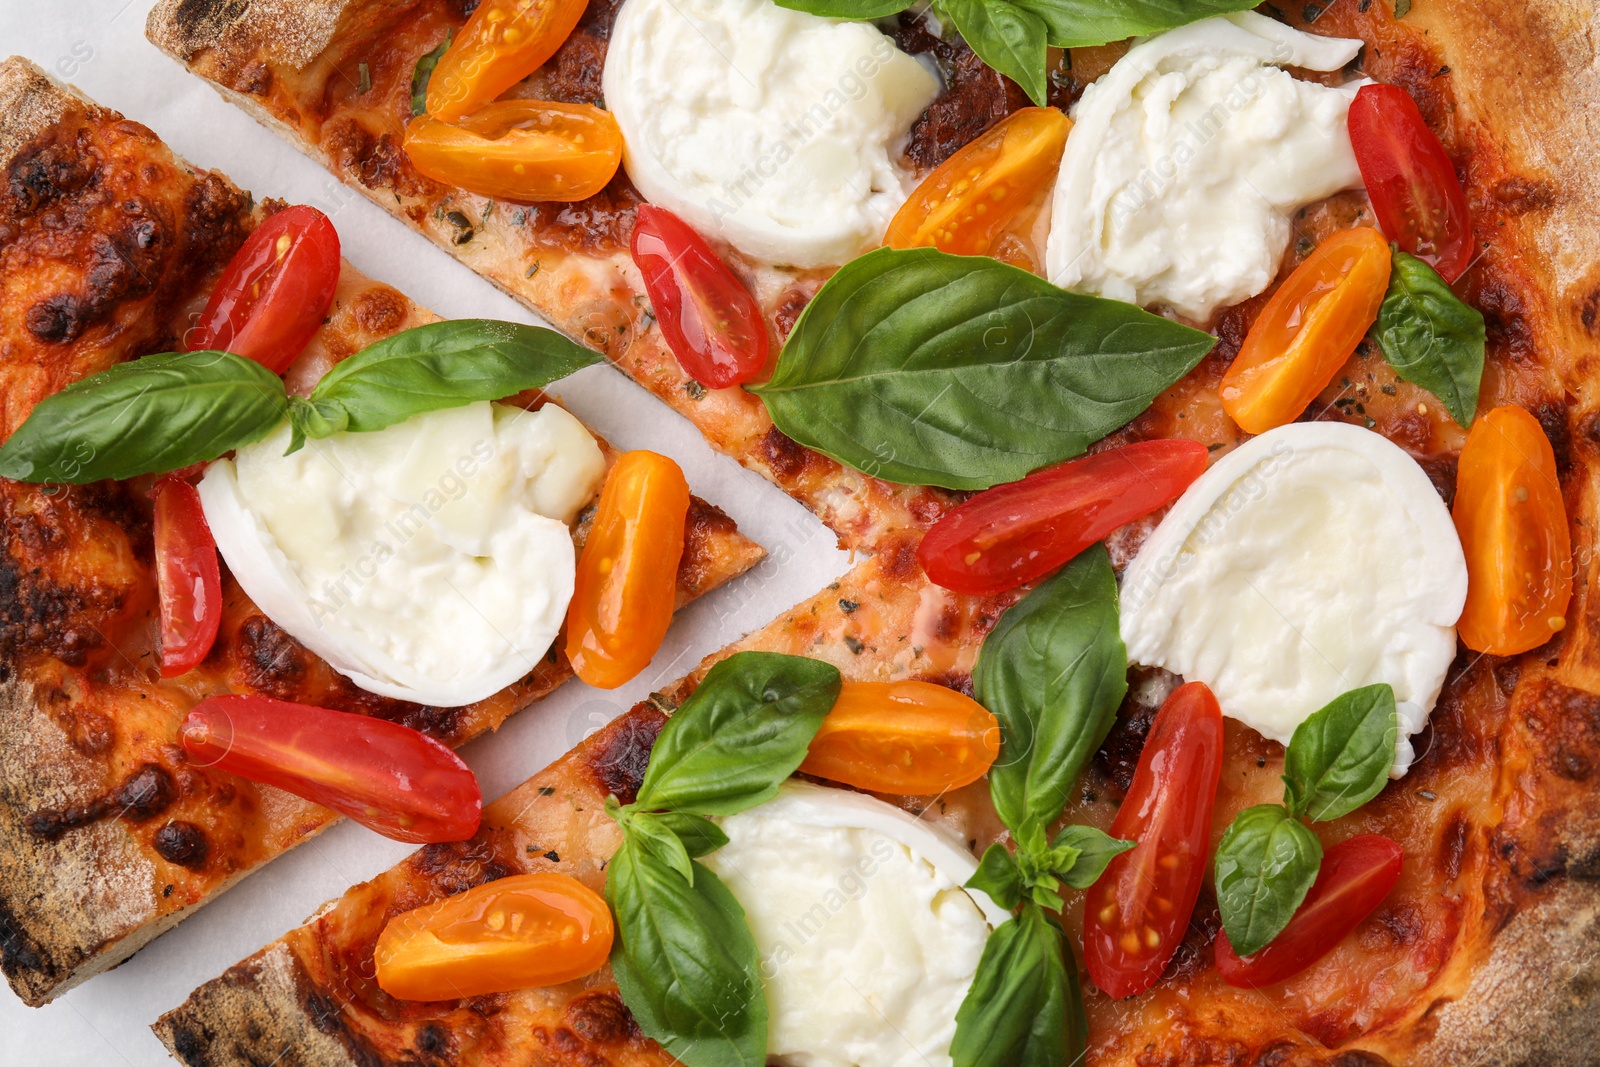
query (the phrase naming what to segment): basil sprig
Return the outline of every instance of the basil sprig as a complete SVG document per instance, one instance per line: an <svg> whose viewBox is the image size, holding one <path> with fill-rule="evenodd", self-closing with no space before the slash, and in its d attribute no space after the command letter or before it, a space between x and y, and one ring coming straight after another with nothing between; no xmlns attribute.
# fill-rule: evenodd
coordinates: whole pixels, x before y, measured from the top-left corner
<svg viewBox="0 0 1600 1067"><path fill-rule="evenodd" d="M167 472L212 459L267 436L287 415L293 425L290 452L302 447L307 437L322 438L340 431L376 431L425 412L508 396L545 385L604 358L552 330L494 320L459 320L416 327L377 342L333 367L307 398L287 397L282 379L255 361L220 351L157 354L121 364L76 383L40 403L0 450L0 477L22 481L78 484Z"/></svg>
<svg viewBox="0 0 1600 1067"><path fill-rule="evenodd" d="M1475 415L1485 363L1486 327L1483 314L1456 297L1445 280L1424 261L1400 251L1397 245L1392 246L1393 267L1389 286L1373 333L1385 358L1399 376L1435 394L1460 426L1469 427Z"/></svg>
<svg viewBox="0 0 1600 1067"><path fill-rule="evenodd" d="M1285 756L1285 803L1258 805L1240 813L1226 831L1216 852L1214 874L1221 918L1233 949L1241 956L1249 956L1271 942L1284 929L1316 880L1322 857L1320 841L1301 820L1328 821L1351 813L1381 792L1394 761L1400 723L1391 686L1379 684L1345 693L1302 723L1293 734Z"/></svg>
<svg viewBox="0 0 1600 1067"><path fill-rule="evenodd" d="M726 844L727 836L706 815L730 815L769 800L804 759L815 733L838 697L842 681L837 669L816 659L745 651L718 663L660 731L635 802L625 806L610 797L606 808L622 829L625 841L609 867L605 894L616 918L617 936L610 961L623 999L645 1033L688 1067L760 1067L766 1062L768 1015L756 948L740 904L714 873L694 860Z"/></svg>
<svg viewBox="0 0 1600 1067"><path fill-rule="evenodd" d="M225 352L162 353L123 363L69 386L40 402L0 449L0 477L21 481L77 484L166 472L215 458L266 436L286 415L286 400L282 380L260 364Z"/></svg>
<svg viewBox="0 0 1600 1067"><path fill-rule="evenodd" d="M981 60L1019 84L1036 104L1044 105L1047 97L1048 47L1064 48L1094 46L1171 29L1215 15L1252 9L1259 5L1251 0L934 0L934 13L942 20L953 25ZM910 0L776 0L780 6L829 17L875 19L895 14L911 6Z"/></svg>
<svg viewBox="0 0 1600 1067"><path fill-rule="evenodd" d="M541 387L602 360L602 355L577 344L553 330L497 320L453 320L414 327L377 342L335 365L323 376L306 399L290 397L288 413L294 429L291 453L303 445L305 437L322 438L341 431L374 432L426 412L511 396L524 390Z"/></svg>
<svg viewBox="0 0 1600 1067"><path fill-rule="evenodd" d="M761 398L777 426L791 438L870 475L894 482L976 490L1019 479L1039 467L1074 457L1148 408L1153 399L1194 367L1214 346L1216 338L1120 302L1067 292L1019 268L985 257L954 256L931 249L884 249L859 257L830 278L798 319L769 381L748 387Z"/></svg>
<svg viewBox="0 0 1600 1067"><path fill-rule="evenodd" d="M426 95L433 71L451 44L455 28L451 27L446 30L446 36L440 44L419 58L414 70L411 82L411 97L413 118L426 112Z"/></svg>
<svg viewBox="0 0 1600 1067"><path fill-rule="evenodd" d="M1107 733L1126 690L1126 655L1119 631L1116 581L1106 549L1097 543L1010 609L985 641L974 672L975 695L1000 721L1002 751L990 772L990 795L1016 846L1015 854L999 843L988 848L968 885L1018 913L995 931L984 949L974 983L958 1014L952 1053L955 1067L1010 1067L1017 1064L1042 1066L1078 1062L1085 1048L1084 1011L1075 961L1058 924L1047 910L1062 908L1061 885L1087 890L1104 872L1112 857L1134 846L1090 827L1066 826L1052 840L1047 829L1060 818L1076 779Z"/></svg>

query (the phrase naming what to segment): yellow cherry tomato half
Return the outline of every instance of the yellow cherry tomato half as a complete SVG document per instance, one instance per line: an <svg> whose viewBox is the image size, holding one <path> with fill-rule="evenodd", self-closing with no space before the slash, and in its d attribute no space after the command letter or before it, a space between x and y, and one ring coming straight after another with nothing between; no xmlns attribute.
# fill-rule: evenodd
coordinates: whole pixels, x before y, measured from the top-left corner
<svg viewBox="0 0 1600 1067"><path fill-rule="evenodd" d="M510 100L490 104L452 126L426 114L413 119L405 131L404 148L414 167L425 176L487 197L525 202L568 202L584 200L603 190L621 164L623 144L620 128L610 113L591 105L527 100Z"/></svg>
<svg viewBox="0 0 1600 1067"><path fill-rule="evenodd" d="M800 771L865 790L902 795L935 794L972 783L989 770L999 752L999 725L994 715L971 698L943 686L920 681L872 682L844 682L838 699L815 736Z"/></svg>
<svg viewBox="0 0 1600 1067"><path fill-rule="evenodd" d="M925 178L891 221L884 244L897 249L932 247L951 254L990 255L1006 226L1056 175L1072 123L1058 108L1032 107L1015 112L954 154Z"/></svg>
<svg viewBox="0 0 1600 1067"><path fill-rule="evenodd" d="M588 0L483 0L438 62L429 79L425 110L442 122L454 123L496 98L542 66L569 37L587 7Z"/></svg>
<svg viewBox="0 0 1600 1067"><path fill-rule="evenodd" d="M1224 411L1245 431L1256 435L1295 420L1347 362L1376 319L1389 284L1391 261L1389 245L1377 230L1365 227L1338 232L1320 245L1283 284L1263 309L1222 381L1221 395Z"/></svg>
<svg viewBox="0 0 1600 1067"><path fill-rule="evenodd" d="M1564 627L1573 584L1570 533L1552 447L1537 419L1519 406L1501 406L1480 417L1471 428L1460 456L1453 515L1468 565L1468 597L1457 630L1468 649L1498 655L1517 654L1541 646Z"/></svg>
<svg viewBox="0 0 1600 1067"><path fill-rule="evenodd" d="M562 874L546 872L502 878L391 918L377 940L374 952L378 985L393 997L406 1000L437 1001L560 984L589 975L606 963L615 933L611 913L602 897L577 880Z"/></svg>
<svg viewBox="0 0 1600 1067"><path fill-rule="evenodd" d="M689 487L679 466L669 458L649 451L631 451L619 457L607 477L577 569L574 592L567 616L566 653L577 675L590 685L610 690L624 684L647 666L664 638L674 613L678 570L685 544L685 524L690 503Z"/></svg>

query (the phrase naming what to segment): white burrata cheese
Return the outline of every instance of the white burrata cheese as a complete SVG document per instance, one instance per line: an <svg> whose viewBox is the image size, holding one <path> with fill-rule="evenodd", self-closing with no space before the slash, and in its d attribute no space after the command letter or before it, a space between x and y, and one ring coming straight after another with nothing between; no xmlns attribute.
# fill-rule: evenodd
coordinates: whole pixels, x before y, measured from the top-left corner
<svg viewBox="0 0 1600 1067"><path fill-rule="evenodd" d="M938 77L869 23L830 19L779 7L770 0L627 0L619 10L609 43L602 77L606 105L621 126L628 176L649 201L672 211L705 236L720 238L759 260L802 267L837 266L876 246L915 182L898 160L911 125L940 91Z"/></svg>
<svg viewBox="0 0 1600 1067"><path fill-rule="evenodd" d="M1197 322L1263 291L1275 277L1291 236L1290 216L1296 208L1362 183L1347 128L1348 108L1360 83L1333 89L1297 79L1280 66L1337 71L1359 54L1361 41L1309 35L1253 12L1200 21L1139 43L1085 92L1073 112L1075 125L1066 147L1053 201L1046 259L1049 278L1062 287L1147 306L1164 306Z"/></svg>
<svg viewBox="0 0 1600 1067"><path fill-rule="evenodd" d="M558 632L572 594L576 557L568 526L599 487L606 466L598 444L578 420L552 403L535 412L484 402L421 415L378 432L334 434L287 456L289 425L211 465L199 486L203 507L222 556L245 592L269 618L364 689L381 695L439 706L461 706L487 697L534 670Z"/></svg>
<svg viewBox="0 0 1600 1067"><path fill-rule="evenodd" d="M871 797L791 780L774 800L720 821L730 843L702 861L722 878L744 909L757 948L770 1013L769 1059L791 1067L950 1067L956 1014L970 987L989 932L1010 917L983 892L961 888L978 867L970 853L941 829Z"/></svg>
<svg viewBox="0 0 1600 1067"><path fill-rule="evenodd" d="M1131 662L1155 666L1212 687L1225 714L1286 745L1299 723L1346 691L1381 682L1393 686L1402 728L1392 777L1403 775L1415 756L1408 738L1424 727L1456 651L1455 626L1466 602L1467 576L1464 554L1450 515L1426 474L1408 454L1378 434L1346 423L1311 423L1286 425L1250 440L1217 462L1180 497L1125 572L1121 596L1121 629Z"/></svg>

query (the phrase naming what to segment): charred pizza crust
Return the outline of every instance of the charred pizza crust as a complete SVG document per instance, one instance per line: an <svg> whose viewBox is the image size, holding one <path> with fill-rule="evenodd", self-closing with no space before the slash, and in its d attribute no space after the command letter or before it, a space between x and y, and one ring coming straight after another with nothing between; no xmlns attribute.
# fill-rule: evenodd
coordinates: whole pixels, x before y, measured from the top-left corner
<svg viewBox="0 0 1600 1067"><path fill-rule="evenodd" d="M1363 70L1409 89L1456 159L1473 206L1482 252L1464 284L1491 331L1484 404L1519 403L1539 417L1557 453L1576 549L1576 594L1567 629L1549 646L1513 660L1460 655L1413 772L1331 833L1383 832L1402 840L1412 861L1397 893L1326 963L1272 991L1244 993L1222 985L1209 964L1217 917L1204 899L1185 946L1157 990L1121 1004L1089 990L1093 1064L1600 1064L1600 832L1593 794L1600 767L1600 671L1596 484L1600 468L1600 234L1591 223L1600 207L1599 16L1587 0L1536 0L1520 4L1416 0L1401 20L1384 0L1338 0L1278 11L1293 25L1366 40ZM410 108L401 88L415 60L466 14L451 0L346 0L317 6L318 45L290 58L270 42L263 20L293 19L273 6L254 14L220 0L165 0L150 16L151 39L346 180L568 332L603 345L618 366L696 422L710 440L809 505L851 546L878 553L852 576L743 643L838 661L850 677L926 677L965 688L972 655L998 608L926 588L904 537L943 513L948 496L875 484L797 446L771 428L759 406L738 393L694 394L645 317L624 245L636 196L623 178L586 205L528 208L492 203L425 181L407 167L397 136ZM470 1040L447 1010L370 1002L371 991L330 978L327 957L359 951L360 908L393 907L385 886L421 884L413 862L353 893L265 953L297 968L296 998L250 988L248 961L157 1024L168 1045L193 1064L265 1052L226 1021L263 1011L287 1025L340 1034L352 1062L392 1062L436 1050L470 1062L498 1063L509 1052ZM1356 356L1309 417L1362 421L1416 455L1449 501L1462 432L1369 351ZM1222 314L1217 351L1115 440L1184 435L1226 448L1239 438L1216 404L1216 386L1265 297ZM1127 782L1153 708L1138 696L1160 681L1142 677L1069 816L1104 825ZM517 94L594 101L612 3L596 0L575 38ZM1233 729L1217 827L1254 799L1272 799L1282 750ZM537 1021L538 1054L553 1063L652 1063L644 1052L585 1044L553 1008ZM774 271L733 257L782 336L821 278ZM913 140L928 167L1015 104L957 82L936 107L973 117L970 134ZM1347 195L1301 213L1287 273L1321 236L1360 217L1362 198ZM1054 90L1064 104L1118 55L1116 48L1077 52ZM993 832L978 804L943 809L980 847ZM928 626L937 659L904 661L897 638ZM1111 546L1120 564L1138 547L1143 528L1122 532ZM353 94L358 65L365 64L373 89ZM478 1016L499 1017L498 1005L476 1005Z"/></svg>
<svg viewBox="0 0 1600 1067"><path fill-rule="evenodd" d="M38 1005L120 961L253 868L331 824L333 813L270 789L187 765L176 742L176 727L193 701L216 692L253 692L391 717L455 745L498 725L572 675L558 651L518 684L476 705L449 710L386 700L359 691L261 614L225 573L225 617L213 655L193 673L164 683L158 678L150 514L141 486L129 483L47 487L0 481L0 751L0 945L0 967L23 1000ZM40 398L118 361L173 347L219 270L264 210L219 175L190 168L144 127L84 99L18 58L0 63L0 436L9 434ZM309 386L330 363L400 329L434 320L430 313L345 265L330 318L290 376ZM718 508L694 500L677 598L686 603L752 566L763 555Z"/></svg>

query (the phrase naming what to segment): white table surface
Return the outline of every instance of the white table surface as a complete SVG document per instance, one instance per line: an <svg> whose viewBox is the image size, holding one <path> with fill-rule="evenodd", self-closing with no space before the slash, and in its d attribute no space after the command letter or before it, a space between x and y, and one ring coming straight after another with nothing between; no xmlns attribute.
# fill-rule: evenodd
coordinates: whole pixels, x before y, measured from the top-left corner
<svg viewBox="0 0 1600 1067"><path fill-rule="evenodd" d="M314 204L332 216L349 261L443 315L537 321L525 310L358 195L340 186L327 172L223 100L145 40L142 27L153 0L0 0L0 55L21 54L110 107L149 126L180 154L199 166L217 168L253 193ZM557 391L570 408L621 447L649 447L678 459L697 493L727 510L770 554L768 563L684 611L651 667L625 688L605 694L575 681L462 752L478 774L487 800L503 794L603 723L714 651L815 592L846 569L849 561L830 534L810 513L768 483L708 449L692 426L616 371L597 366L572 377ZM264 867L122 965L40 1009L26 1008L8 989L0 988L0 1067L171 1063L147 1026L203 982L298 923L325 901L401 859L410 849L346 822Z"/></svg>

